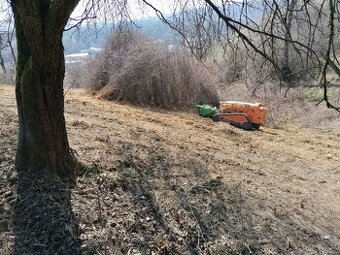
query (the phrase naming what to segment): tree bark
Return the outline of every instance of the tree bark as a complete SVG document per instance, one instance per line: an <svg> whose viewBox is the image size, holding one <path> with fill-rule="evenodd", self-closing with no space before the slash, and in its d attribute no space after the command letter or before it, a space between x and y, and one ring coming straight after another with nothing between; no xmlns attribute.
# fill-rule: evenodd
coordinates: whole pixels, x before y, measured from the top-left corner
<svg viewBox="0 0 340 255"><path fill-rule="evenodd" d="M285 37L284 46L284 50L282 64L282 77L283 81L289 83L287 84L291 85L293 77L291 76L293 75L292 70L290 64L290 44L292 43L288 42L292 39L291 36L291 30L293 18L293 13L297 3L297 0L286 0L286 9L287 7L285 18L285 34L284 39Z"/></svg>
<svg viewBox="0 0 340 255"><path fill-rule="evenodd" d="M0 33L0 65L4 74L7 72L6 68L2 54L3 44L2 36Z"/></svg>
<svg viewBox="0 0 340 255"><path fill-rule="evenodd" d="M0 65L2 69L2 71L5 75L7 72L7 71L4 60L2 56L2 53L0 49Z"/></svg>
<svg viewBox="0 0 340 255"><path fill-rule="evenodd" d="M16 168L34 171L49 171L62 176L71 175L76 165L76 160L71 151L68 141L65 123L64 111L63 81L65 72L64 55L62 40L62 32L68 18L73 9L66 9L67 1L54 1L61 5L53 8L51 1L42 0L30 1L16 1L11 2L14 15L18 49L16 87L16 95L19 123L18 147L16 157Z"/></svg>

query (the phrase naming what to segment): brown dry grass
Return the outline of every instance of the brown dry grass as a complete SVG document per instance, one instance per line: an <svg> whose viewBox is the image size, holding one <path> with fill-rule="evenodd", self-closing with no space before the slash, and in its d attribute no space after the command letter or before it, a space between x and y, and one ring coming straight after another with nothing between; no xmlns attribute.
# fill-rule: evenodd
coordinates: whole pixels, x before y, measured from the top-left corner
<svg viewBox="0 0 340 255"><path fill-rule="evenodd" d="M340 247L340 182L340 134L335 131L320 130L289 124L279 128L263 127L259 132L247 132L222 123L215 123L192 114L177 112L157 111L93 99L79 90L71 90L66 96L66 116L71 146L77 151L80 160L87 166L79 174L76 187L71 190L72 208L79 228L83 254L151 254L209 254L338 254ZM14 94L13 88L1 86L0 132L1 156L1 190L12 189L7 177L14 171L12 166L16 139L16 122ZM14 244L12 226L0 230L0 249L3 254L10 254ZM5 210L0 212L4 219L11 219L11 201L1 193Z"/></svg>

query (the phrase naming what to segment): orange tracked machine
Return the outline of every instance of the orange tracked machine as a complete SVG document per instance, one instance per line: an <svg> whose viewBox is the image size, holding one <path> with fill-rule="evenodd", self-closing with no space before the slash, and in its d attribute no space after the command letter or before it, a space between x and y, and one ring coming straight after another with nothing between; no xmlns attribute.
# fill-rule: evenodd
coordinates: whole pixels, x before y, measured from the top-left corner
<svg viewBox="0 0 340 255"><path fill-rule="evenodd" d="M253 130L258 129L261 125L265 123L268 111L266 107L260 103L249 103L233 101L227 101L223 102L220 102L219 111L211 118L215 121L224 121L229 123L235 126L248 130Z"/></svg>

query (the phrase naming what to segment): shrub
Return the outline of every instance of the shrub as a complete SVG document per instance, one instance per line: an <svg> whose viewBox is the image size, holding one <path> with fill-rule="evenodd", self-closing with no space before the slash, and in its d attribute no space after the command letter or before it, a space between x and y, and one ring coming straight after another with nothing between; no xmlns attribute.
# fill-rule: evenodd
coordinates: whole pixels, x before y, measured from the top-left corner
<svg viewBox="0 0 340 255"><path fill-rule="evenodd" d="M187 55L181 49L169 50L167 46L163 43L153 41L138 33L129 31L120 31L113 35L97 58L90 62L87 69L88 77L85 83L89 91L101 98L113 100L117 100L139 105L157 107L168 109L187 109L198 103L206 103L216 105L219 100L213 76L203 65Z"/></svg>

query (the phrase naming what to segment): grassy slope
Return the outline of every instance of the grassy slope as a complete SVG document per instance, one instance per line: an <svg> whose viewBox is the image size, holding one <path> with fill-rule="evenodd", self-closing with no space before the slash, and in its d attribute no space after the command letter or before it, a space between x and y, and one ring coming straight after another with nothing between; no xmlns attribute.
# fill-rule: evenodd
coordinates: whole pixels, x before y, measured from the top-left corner
<svg viewBox="0 0 340 255"><path fill-rule="evenodd" d="M80 241L78 249L85 254L148 254L152 251L156 254L254 254L338 254L340 247L340 153L340 134L333 131L324 131L304 128L290 124L278 129L266 127L257 132L247 132L222 123L214 123L207 119L200 118L194 114L153 111L94 99L77 91L71 91L66 97L66 114L70 144L86 167L79 172L75 186L70 190L70 207L73 231L71 237L75 235ZM20 216L16 187L22 183L13 176L13 161L16 138L16 123L14 92L12 88L0 87L0 150L1 186L0 200L4 209L0 211L4 223L8 221L0 231L0 254L10 253L19 246L25 246L21 238L31 235L43 245L46 240L36 233L37 227L21 227L23 231L16 231L21 226L18 221L10 222L11 218ZM26 251L49 249L45 246L34 246L26 244Z"/></svg>

